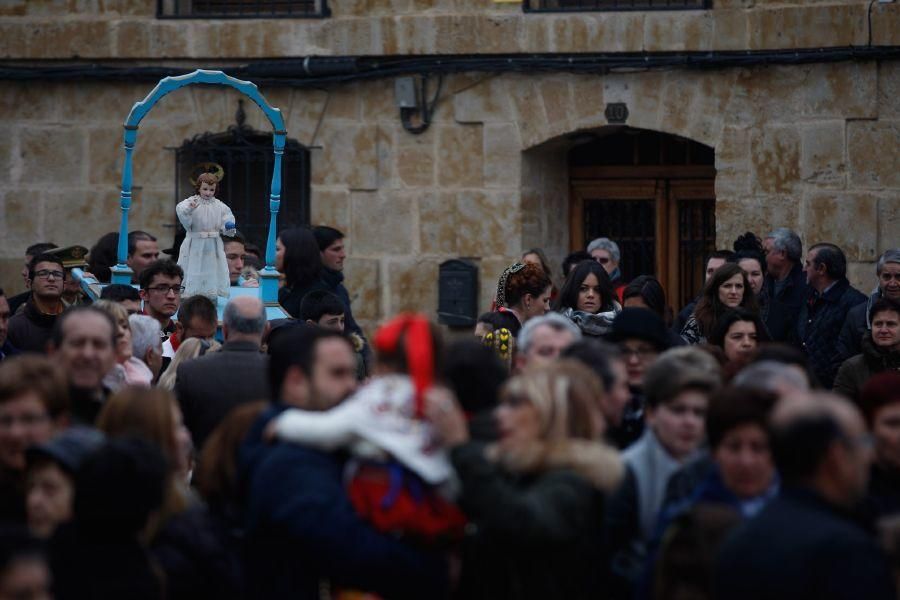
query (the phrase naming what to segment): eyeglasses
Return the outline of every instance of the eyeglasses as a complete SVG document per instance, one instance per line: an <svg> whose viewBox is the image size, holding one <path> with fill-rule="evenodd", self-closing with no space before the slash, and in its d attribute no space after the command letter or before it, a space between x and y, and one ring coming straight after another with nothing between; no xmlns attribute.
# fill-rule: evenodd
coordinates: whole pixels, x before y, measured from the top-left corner
<svg viewBox="0 0 900 600"><path fill-rule="evenodd" d="M35 272L34 274L35 278L48 279L52 277L56 279L63 279L65 275L63 271L60 271L43 269Z"/></svg>
<svg viewBox="0 0 900 600"><path fill-rule="evenodd" d="M147 291L155 292L161 294L167 294L171 292L176 295L181 295L185 290L185 286L165 285L158 285L160 286L149 287Z"/></svg>

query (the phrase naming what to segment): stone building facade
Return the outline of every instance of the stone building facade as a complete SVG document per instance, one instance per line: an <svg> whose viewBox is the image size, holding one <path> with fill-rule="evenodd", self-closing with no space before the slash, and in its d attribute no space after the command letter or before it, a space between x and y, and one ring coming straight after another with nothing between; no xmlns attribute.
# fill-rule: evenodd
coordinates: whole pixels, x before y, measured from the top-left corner
<svg viewBox="0 0 900 600"><path fill-rule="evenodd" d="M589 134L600 140L610 129L608 105L625 103L625 127L682 137L714 150L715 239L726 248L739 233L788 226L800 232L805 244L832 240L847 251L853 284L868 290L874 283L873 262L883 250L900 244L900 64L897 55L828 62L720 67L713 69L676 68L594 74L555 72L461 72L445 76L429 129L415 136L402 128L395 100L394 77L317 86L260 85L269 102L284 112L289 137L310 149L311 222L337 226L349 235L347 271L357 317L368 327L401 309L437 309L438 265L449 258L467 257L480 267L480 306L489 306L498 273L525 248L542 246L555 264L581 237L569 152ZM524 13L520 4L485 0L328 0L332 16L322 19L158 19L155 3L144 0L6 0L0 4L0 55L4 66L89 65L229 68L249 61L310 56L518 55L564 53L719 52L821 48L900 45L900 3L873 5L869 30L868 0L714 0L709 10ZM25 246L38 240L89 245L116 226L122 160L121 123L133 103L144 97L154 84L125 78L119 81L64 79L0 80L0 282L13 293L22 287L18 275ZM174 236L175 164L172 150L194 135L225 130L233 123L238 96L233 91L194 87L166 96L142 123L135 156L132 226L159 234L164 245ZM253 106L247 124L261 131L271 130Z"/></svg>

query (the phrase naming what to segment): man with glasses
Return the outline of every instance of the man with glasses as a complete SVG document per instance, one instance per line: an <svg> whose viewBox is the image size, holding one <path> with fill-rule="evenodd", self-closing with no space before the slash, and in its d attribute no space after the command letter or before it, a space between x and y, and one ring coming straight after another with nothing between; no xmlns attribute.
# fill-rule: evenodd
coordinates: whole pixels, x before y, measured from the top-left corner
<svg viewBox="0 0 900 600"><path fill-rule="evenodd" d="M172 318L179 309L184 288L182 284L184 275L183 269L171 260L158 260L142 270L140 280L140 296L144 304L144 314L154 318L159 322L166 340L175 330L175 324Z"/></svg>
<svg viewBox="0 0 900 600"><path fill-rule="evenodd" d="M56 256L45 253L34 257L28 267L28 283L32 293L21 312L10 318L8 329L8 341L16 348L24 352L46 353L48 342L51 336L54 324L58 316L65 308L62 299L65 277L65 273L62 261Z"/></svg>
<svg viewBox="0 0 900 600"><path fill-rule="evenodd" d="M587 247L587 251L593 259L600 263L609 275L611 282L615 289L619 302L622 302L622 292L627 283L624 278L619 267L621 256L619 246L613 241L608 238L602 237L591 241Z"/></svg>

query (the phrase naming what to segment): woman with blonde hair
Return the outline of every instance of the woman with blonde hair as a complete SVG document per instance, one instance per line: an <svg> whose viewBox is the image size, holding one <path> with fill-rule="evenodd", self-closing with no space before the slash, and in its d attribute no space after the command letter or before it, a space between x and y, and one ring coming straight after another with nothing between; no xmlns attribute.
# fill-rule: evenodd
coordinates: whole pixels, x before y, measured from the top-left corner
<svg viewBox="0 0 900 600"><path fill-rule="evenodd" d="M221 348L221 344L214 340L209 340L197 338L188 338L181 343L170 363L159 379L157 387L170 391L174 390L176 381L178 366L184 362L204 355L208 352L213 352L217 351Z"/></svg>
<svg viewBox="0 0 900 600"><path fill-rule="evenodd" d="M451 449L451 458L462 484L461 506L476 527L464 543L460 598L595 598L603 595L603 508L605 496L614 491L624 470L616 451L599 441L605 427L596 402L603 394L601 383L586 366L564 359L547 368L538 369L511 379L501 391L501 402L496 412L500 440L488 446L470 439L464 416L451 396L436 398L429 407L429 415L443 443Z"/></svg>
<svg viewBox="0 0 900 600"><path fill-rule="evenodd" d="M93 305L107 313L111 316L116 325L115 338L115 352L116 364L113 368L104 378L103 382L105 386L114 392L126 386L149 387L154 377L153 373L143 361L133 356L132 335L128 312L122 304L109 300L97 300Z"/></svg>

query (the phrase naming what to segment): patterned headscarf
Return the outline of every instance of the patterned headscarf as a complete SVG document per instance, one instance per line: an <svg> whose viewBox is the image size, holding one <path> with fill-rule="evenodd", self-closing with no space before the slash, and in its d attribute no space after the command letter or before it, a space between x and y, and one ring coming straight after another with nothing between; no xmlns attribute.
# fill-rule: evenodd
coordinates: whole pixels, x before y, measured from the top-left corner
<svg viewBox="0 0 900 600"><path fill-rule="evenodd" d="M512 274L516 273L524 269L526 265L521 263L514 263L505 269L501 274L498 283L496 298L496 304L498 308L509 308L506 302L506 290L508 277Z"/></svg>

